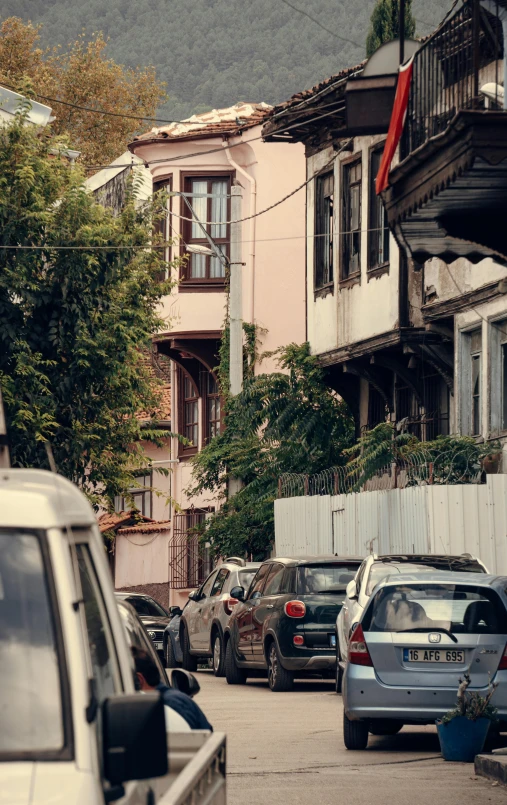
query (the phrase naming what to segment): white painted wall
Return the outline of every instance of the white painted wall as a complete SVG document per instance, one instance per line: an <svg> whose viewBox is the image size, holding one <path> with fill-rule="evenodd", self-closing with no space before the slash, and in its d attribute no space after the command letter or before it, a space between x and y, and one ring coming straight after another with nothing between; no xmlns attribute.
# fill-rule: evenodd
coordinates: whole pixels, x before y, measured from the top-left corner
<svg viewBox="0 0 507 805"><path fill-rule="evenodd" d="M314 298L314 242L315 206L315 182L309 182L307 189L307 289L308 338L313 354L320 354L390 331L396 327L398 318L398 298L399 252L394 237L390 236L390 272L379 277L367 276L368 237L369 148L385 138L377 136L354 137L353 151L345 151L334 158L335 191L334 196L335 233L334 264L334 291L323 298ZM362 202L361 283L349 288L340 287L339 267L341 212L341 164L359 153L362 158ZM329 164L335 153L331 147L307 159L307 175L317 175Z"/></svg>
<svg viewBox="0 0 507 805"><path fill-rule="evenodd" d="M275 550L277 556L287 556L336 554L342 556L362 556L371 553L416 553L420 552L454 554L468 552L478 556L492 573L507 574L507 475L490 475L485 485L445 485L423 486L392 490L355 493L343 495L287 498L275 501Z"/></svg>
<svg viewBox="0 0 507 805"><path fill-rule="evenodd" d="M167 583L169 575L169 558L168 547L171 532L168 530L158 533L141 534L137 533L125 535L117 534L115 546L115 588L120 589L135 586L159 583Z"/></svg>

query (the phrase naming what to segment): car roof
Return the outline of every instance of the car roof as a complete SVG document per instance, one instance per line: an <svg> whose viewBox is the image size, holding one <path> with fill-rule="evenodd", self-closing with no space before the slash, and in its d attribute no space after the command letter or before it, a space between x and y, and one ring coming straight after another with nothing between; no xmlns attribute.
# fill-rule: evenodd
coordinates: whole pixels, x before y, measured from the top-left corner
<svg viewBox="0 0 507 805"><path fill-rule="evenodd" d="M270 563L282 563L291 566L314 565L337 563L357 563L359 567L365 557L357 557L329 555L317 556L319 555L307 555L309 556L287 557L273 557L265 561L263 564Z"/></svg>
<svg viewBox="0 0 507 805"><path fill-rule="evenodd" d="M505 589L507 588L507 577L488 574L477 573L433 570L422 573L406 573L385 579L379 583L379 587L396 586L403 583L410 582L425 584L431 583L454 584L459 584L482 587L486 586Z"/></svg>
<svg viewBox="0 0 507 805"><path fill-rule="evenodd" d="M115 596L121 600L125 600L129 598L148 598L154 600L149 594L135 592L115 591Z"/></svg>
<svg viewBox="0 0 507 805"><path fill-rule="evenodd" d="M460 562L465 563L475 562L480 563L477 557L467 553L459 554L405 554L385 554L379 555L375 558L374 562L396 562L400 563L409 562L415 563L434 562Z"/></svg>

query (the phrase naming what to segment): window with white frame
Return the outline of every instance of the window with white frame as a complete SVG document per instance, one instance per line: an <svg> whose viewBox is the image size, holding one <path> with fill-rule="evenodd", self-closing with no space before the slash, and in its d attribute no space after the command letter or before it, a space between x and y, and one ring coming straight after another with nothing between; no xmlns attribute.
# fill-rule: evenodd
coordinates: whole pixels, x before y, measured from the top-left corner
<svg viewBox="0 0 507 805"><path fill-rule="evenodd" d="M463 435L480 436L482 431L482 332L480 327L473 330L462 332L461 403L461 427Z"/></svg>
<svg viewBox="0 0 507 805"><path fill-rule="evenodd" d="M151 518L152 514L152 473L146 473L136 477L136 484L130 488L125 496L119 496L115 497L115 512L129 511L133 508L137 509L143 516Z"/></svg>
<svg viewBox="0 0 507 805"><path fill-rule="evenodd" d="M492 322L489 336L490 346L490 362L489 366L490 384L490 428L492 436L497 436L507 431L507 318Z"/></svg>
<svg viewBox="0 0 507 805"><path fill-rule="evenodd" d="M333 171L316 177L315 224L315 239L314 244L315 266L314 285L316 290L329 285L333 282L333 270L334 214L334 176Z"/></svg>

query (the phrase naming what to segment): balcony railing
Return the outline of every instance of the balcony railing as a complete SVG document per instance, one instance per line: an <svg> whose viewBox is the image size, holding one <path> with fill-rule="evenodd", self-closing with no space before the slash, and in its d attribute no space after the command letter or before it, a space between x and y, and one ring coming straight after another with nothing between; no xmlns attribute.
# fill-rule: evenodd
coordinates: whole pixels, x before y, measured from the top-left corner
<svg viewBox="0 0 507 805"><path fill-rule="evenodd" d="M459 110L484 109L484 99L480 94L481 72L486 65L491 65L487 81L499 84L503 77L501 63L503 55L503 36L500 18L482 8L479 0L465 0L464 5L425 41L414 57L413 70L405 125L401 143L400 156L402 160L434 136L444 132ZM498 105L493 99L492 104L498 109Z"/></svg>

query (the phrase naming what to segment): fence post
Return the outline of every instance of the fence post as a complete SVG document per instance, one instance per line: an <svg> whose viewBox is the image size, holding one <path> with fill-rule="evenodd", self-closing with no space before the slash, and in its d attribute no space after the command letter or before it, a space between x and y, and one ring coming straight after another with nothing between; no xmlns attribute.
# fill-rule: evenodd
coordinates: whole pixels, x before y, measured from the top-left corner
<svg viewBox="0 0 507 805"><path fill-rule="evenodd" d="M282 496L282 481L281 477L279 477L278 482L278 498L281 498Z"/></svg>
<svg viewBox="0 0 507 805"><path fill-rule="evenodd" d="M334 473L334 494L337 495L339 494L338 489L338 473Z"/></svg>
<svg viewBox="0 0 507 805"><path fill-rule="evenodd" d="M429 484L433 486L434 480L433 474L434 470L434 464L435 463L431 462L429 464Z"/></svg>
<svg viewBox="0 0 507 805"><path fill-rule="evenodd" d="M305 475L304 480L304 495L307 496L308 496L309 490L309 479L308 475Z"/></svg>

